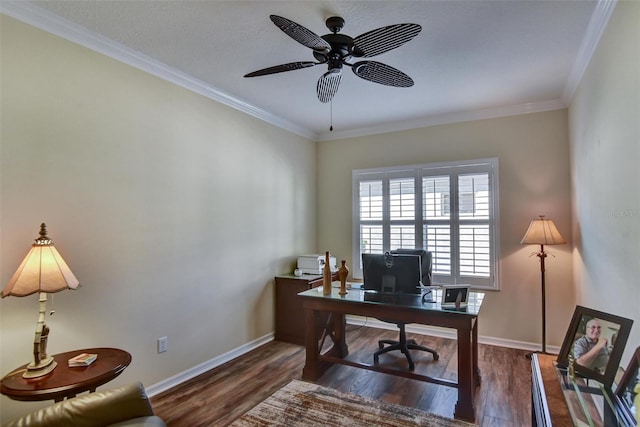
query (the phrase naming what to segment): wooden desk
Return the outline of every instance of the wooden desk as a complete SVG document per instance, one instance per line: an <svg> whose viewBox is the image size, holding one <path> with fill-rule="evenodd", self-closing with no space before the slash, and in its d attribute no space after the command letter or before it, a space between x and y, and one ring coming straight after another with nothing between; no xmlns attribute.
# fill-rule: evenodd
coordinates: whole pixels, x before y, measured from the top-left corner
<svg viewBox="0 0 640 427"><path fill-rule="evenodd" d="M131 361L131 355L126 351L113 348L88 348L54 355L54 359L57 363L57 367L50 373L41 377L26 379L21 376L26 368L26 364L6 375L1 381L0 392L12 399L22 401L37 401L53 399L57 402L85 391L95 392L96 388L112 380L122 373ZM81 353L96 353L98 356L95 362L86 367L68 367L68 359Z"/></svg>
<svg viewBox="0 0 640 427"><path fill-rule="evenodd" d="M476 387L480 385L480 373L478 367L477 316L484 297L484 293L470 292L468 307L463 311L442 308L439 303L422 303L420 295L398 294L381 294L376 292L351 289L347 295L342 296L338 294L338 289L332 289L332 294L325 296L315 288L298 294L302 298L305 316L306 360L302 376L304 380L316 381L333 364L341 364L433 383L458 388L458 399L453 416L468 421L475 422L474 400ZM458 375L457 382L418 374L410 371L386 368L382 366L356 362L345 359L348 354L345 333L345 314L380 318L456 329L458 345ZM325 312L331 312L323 335L318 334L315 327L318 319ZM333 345L324 353L320 342L325 335L333 341Z"/></svg>

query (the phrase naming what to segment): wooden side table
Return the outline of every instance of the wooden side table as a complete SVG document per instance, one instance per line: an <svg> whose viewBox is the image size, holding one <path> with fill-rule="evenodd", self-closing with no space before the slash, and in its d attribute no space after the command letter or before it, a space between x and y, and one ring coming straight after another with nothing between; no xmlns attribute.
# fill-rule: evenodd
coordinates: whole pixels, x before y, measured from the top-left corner
<svg viewBox="0 0 640 427"><path fill-rule="evenodd" d="M112 348L89 348L58 354L53 356L58 366L50 373L40 377L28 379L23 378L22 375L26 368L26 364L6 375L1 381L0 392L13 400L28 401L54 400L57 402L85 391L95 392L96 388L112 380L121 374L131 362L131 355L123 350ZM82 353L94 353L98 355L96 361L86 367L68 367L68 359Z"/></svg>

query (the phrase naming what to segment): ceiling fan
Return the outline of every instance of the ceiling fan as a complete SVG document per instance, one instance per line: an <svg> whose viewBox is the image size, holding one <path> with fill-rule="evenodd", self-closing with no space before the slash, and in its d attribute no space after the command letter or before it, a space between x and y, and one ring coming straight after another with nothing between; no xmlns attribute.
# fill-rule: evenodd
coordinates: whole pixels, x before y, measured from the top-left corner
<svg viewBox="0 0 640 427"><path fill-rule="evenodd" d="M352 71L359 77L372 82L395 87L408 87L413 86L414 82L407 74L388 65L375 61L365 60L351 63L352 58L368 58L384 53L401 46L415 37L421 30L421 25L409 23L391 25L372 30L353 38L344 34L338 34L343 27L345 22L343 18L336 16L326 19L326 25L332 33L321 36L317 35L308 29L286 18L275 15L270 15L270 19L275 25L292 38L303 45L312 49L317 62L309 61L294 62L273 66L248 73L243 77L252 77L261 76L311 67L322 64L328 64L328 71L321 76L317 83L317 95L319 100L324 103L329 102L337 92L342 76L342 69L344 65L351 67Z"/></svg>

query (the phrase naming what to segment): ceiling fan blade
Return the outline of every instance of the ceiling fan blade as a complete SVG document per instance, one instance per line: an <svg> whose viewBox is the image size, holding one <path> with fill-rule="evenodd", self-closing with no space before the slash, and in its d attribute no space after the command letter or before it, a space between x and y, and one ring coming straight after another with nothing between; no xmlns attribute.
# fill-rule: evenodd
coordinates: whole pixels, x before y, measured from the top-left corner
<svg viewBox="0 0 640 427"><path fill-rule="evenodd" d="M375 83L397 87L410 87L414 85L413 80L406 74L388 65L374 61L361 61L352 65L352 70L357 76Z"/></svg>
<svg viewBox="0 0 640 427"><path fill-rule="evenodd" d="M284 64L266 68L249 73L243 77L253 77L266 75L295 70L305 68L312 67L318 64L314 62L307 61L303 62L296 62Z"/></svg>
<svg viewBox="0 0 640 427"><path fill-rule="evenodd" d="M293 39L305 46L315 50L331 50L331 45L319 36L308 29L286 18L275 15L270 15L270 18L274 24Z"/></svg>
<svg viewBox="0 0 640 427"><path fill-rule="evenodd" d="M342 74L341 70L332 70L334 71L329 71L323 74L318 81L317 86L317 95L320 102L325 103L329 102L333 98L337 91L341 80Z"/></svg>
<svg viewBox="0 0 640 427"><path fill-rule="evenodd" d="M357 57L372 57L387 52L400 46L413 39L421 30L421 26L417 24L407 23L396 24L379 28L360 35L354 38L351 48L352 54Z"/></svg>

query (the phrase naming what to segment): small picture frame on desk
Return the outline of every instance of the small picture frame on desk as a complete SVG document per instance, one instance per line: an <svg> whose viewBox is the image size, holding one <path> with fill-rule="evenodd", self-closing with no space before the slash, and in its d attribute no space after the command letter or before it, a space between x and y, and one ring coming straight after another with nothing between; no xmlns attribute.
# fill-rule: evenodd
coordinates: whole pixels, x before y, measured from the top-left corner
<svg viewBox="0 0 640 427"><path fill-rule="evenodd" d="M622 405L623 415L636 423L634 424L640 424L640 346L635 351L616 388L615 394L617 398Z"/></svg>
<svg viewBox="0 0 640 427"><path fill-rule="evenodd" d="M454 309L466 308L468 303L470 285L445 285L442 288L441 307L446 308L456 308Z"/></svg>
<svg viewBox="0 0 640 427"><path fill-rule="evenodd" d="M611 388L634 320L584 307L578 305L575 309L569 328L565 337L557 360L558 366L566 368L569 363L569 354L573 356L575 372L585 378L597 381L610 388Z"/></svg>

